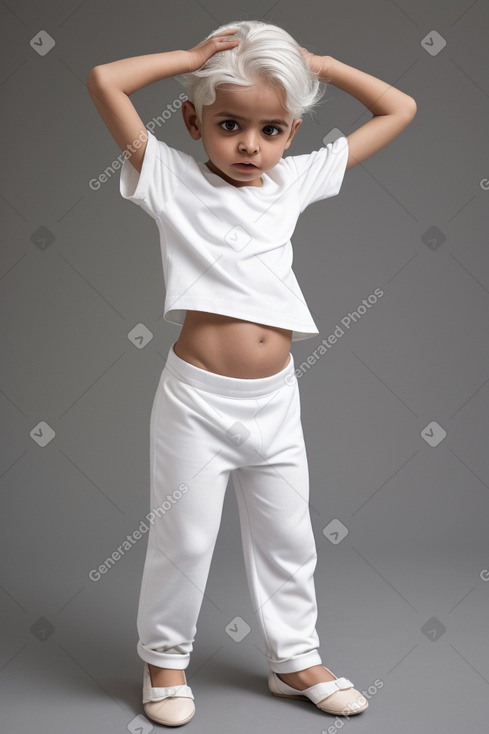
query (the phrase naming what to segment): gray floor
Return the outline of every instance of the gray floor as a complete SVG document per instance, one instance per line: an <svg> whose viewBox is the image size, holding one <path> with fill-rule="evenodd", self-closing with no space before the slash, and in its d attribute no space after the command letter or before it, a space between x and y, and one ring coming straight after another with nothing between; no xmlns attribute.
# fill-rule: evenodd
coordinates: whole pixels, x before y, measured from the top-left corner
<svg viewBox="0 0 489 734"><path fill-rule="evenodd" d="M487 599L489 585L480 574L489 564L481 552L456 546L384 552L380 546L356 548L354 538L335 546L322 537L319 522L315 527L319 556L315 578L319 605L318 628L322 660L337 676L345 675L370 697L370 709L354 718L339 720L318 710L312 703L281 700L270 695L266 683L267 667L247 590L239 536L233 531L237 508L231 482L226 497L223 517L187 677L196 698L196 715L185 727L189 732L263 732L332 734L341 728L356 732L441 733L485 731L489 712L488 682ZM100 732L149 732L153 725L144 718L141 703L142 664L135 652L135 619L144 543L138 544L98 582L87 583L70 601L59 602L59 612L45 612L40 602L38 627L28 629L38 620L28 619L14 599L5 596L3 629L9 629L3 652L4 665L0 674L2 731L44 734ZM226 633L225 626L238 615L252 627L248 635L238 644ZM42 586L46 598L56 599L56 577L47 575Z"/></svg>

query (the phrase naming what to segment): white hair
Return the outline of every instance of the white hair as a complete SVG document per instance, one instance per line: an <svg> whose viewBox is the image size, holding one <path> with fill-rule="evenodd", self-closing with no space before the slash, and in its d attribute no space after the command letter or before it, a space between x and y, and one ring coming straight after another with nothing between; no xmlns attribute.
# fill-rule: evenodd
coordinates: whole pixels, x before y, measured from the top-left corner
<svg viewBox="0 0 489 734"><path fill-rule="evenodd" d="M237 32L230 35L241 40L237 46L219 51L212 55L201 68L193 72L175 76L185 88L190 101L194 104L198 118L202 121L202 106L213 104L216 98L216 87L226 83L248 87L253 86L257 80L264 82L277 91L285 94L285 108L297 119L316 105L325 92L326 84L320 81L317 74L311 71L297 43L288 32L278 26L255 20L250 20L224 24L207 36L205 41L216 33L226 29L237 28Z"/></svg>

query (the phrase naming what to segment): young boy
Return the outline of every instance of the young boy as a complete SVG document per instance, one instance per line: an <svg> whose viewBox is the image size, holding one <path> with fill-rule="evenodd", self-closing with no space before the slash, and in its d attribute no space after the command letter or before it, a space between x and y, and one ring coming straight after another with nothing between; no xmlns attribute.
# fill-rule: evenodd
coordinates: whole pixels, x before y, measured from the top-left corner
<svg viewBox="0 0 489 734"><path fill-rule="evenodd" d="M347 678L337 678L322 662L318 652L317 611L313 574L317 558L309 510L309 473L300 416L300 398L290 344L319 334L293 272L291 237L299 214L312 202L338 194L345 172L383 147L407 126L417 111L413 98L374 77L328 56L317 56L302 48L282 29L256 20L226 24L193 48L129 58L94 67L88 75L88 92L121 150L131 150L121 169L120 192L154 218L159 229L166 290L164 318L183 327L176 342L171 345L154 400L150 424L151 508L168 507L151 526L138 611L138 652L144 663L143 705L147 715L160 724L181 725L195 714L194 696L185 676L219 526L228 478L232 475L238 502L246 573L270 669L268 683L273 695L309 699L325 712L349 716L367 709L367 701ZM357 98L374 116L355 131L308 155L283 157L300 125L302 112L310 110L322 94L320 83L326 81ZM182 104L183 120L193 140L201 139L208 158L205 163L171 147L146 130L128 96L147 84L176 75L188 89L189 99Z"/></svg>

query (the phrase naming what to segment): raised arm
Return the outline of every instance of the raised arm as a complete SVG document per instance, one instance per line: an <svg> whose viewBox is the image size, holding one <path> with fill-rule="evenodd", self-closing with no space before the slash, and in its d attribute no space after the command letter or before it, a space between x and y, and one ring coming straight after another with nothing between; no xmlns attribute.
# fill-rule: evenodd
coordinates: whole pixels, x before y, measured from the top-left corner
<svg viewBox="0 0 489 734"><path fill-rule="evenodd" d="M173 51L123 59L93 67L87 76L87 87L91 98L115 141L130 159L131 163L137 171L141 171L147 140L147 132L144 124L129 97L135 91L157 80L187 71L188 60L185 51Z"/></svg>
<svg viewBox="0 0 489 734"><path fill-rule="evenodd" d="M130 99L129 95L157 80L193 71L201 67L210 56L217 52L237 45L240 41L234 36L235 30L228 29L199 44L190 50L178 50L127 58L93 67L87 76L87 86L90 96L113 137L122 150L130 152L130 160L135 169L140 173L147 142L147 131L144 124Z"/></svg>
<svg viewBox="0 0 489 734"><path fill-rule="evenodd" d="M396 137L413 119L417 110L416 102L412 97L375 77L339 61L330 56L319 56L312 54L305 49L301 49L312 71L318 74L321 81L328 82L358 99L374 115L371 119L347 136L349 145L349 155L346 168L347 170L372 155Z"/></svg>

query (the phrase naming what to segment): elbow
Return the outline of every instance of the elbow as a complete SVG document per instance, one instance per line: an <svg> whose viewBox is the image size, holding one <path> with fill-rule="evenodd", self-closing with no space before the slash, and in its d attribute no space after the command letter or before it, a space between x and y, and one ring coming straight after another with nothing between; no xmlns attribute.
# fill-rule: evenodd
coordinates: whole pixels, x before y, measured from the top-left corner
<svg viewBox="0 0 489 734"><path fill-rule="evenodd" d="M415 116L417 111L417 107L416 103L414 99L408 95L405 95L404 99L397 109L396 116L398 123L399 128L399 132L409 125Z"/></svg>
<svg viewBox="0 0 489 734"><path fill-rule="evenodd" d="M415 117L415 116L417 112L417 106L416 102L414 98L410 96L407 96L406 103L406 115L410 121L411 120Z"/></svg>
<svg viewBox="0 0 489 734"><path fill-rule="evenodd" d="M100 80L102 67L99 65L91 68L87 76L86 81L86 86L89 88L93 88L99 84Z"/></svg>
<svg viewBox="0 0 489 734"><path fill-rule="evenodd" d="M94 66L88 73L86 79L86 84L87 88L89 88L93 87L95 80L97 66Z"/></svg>

